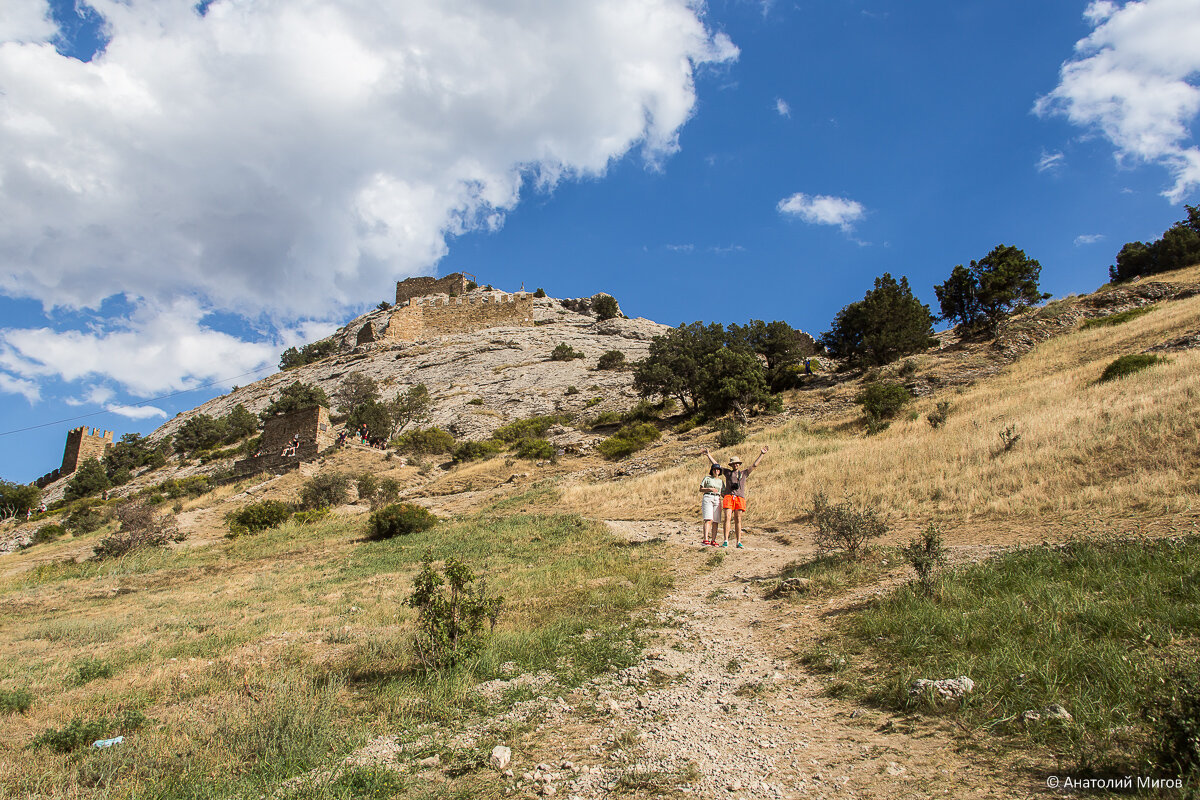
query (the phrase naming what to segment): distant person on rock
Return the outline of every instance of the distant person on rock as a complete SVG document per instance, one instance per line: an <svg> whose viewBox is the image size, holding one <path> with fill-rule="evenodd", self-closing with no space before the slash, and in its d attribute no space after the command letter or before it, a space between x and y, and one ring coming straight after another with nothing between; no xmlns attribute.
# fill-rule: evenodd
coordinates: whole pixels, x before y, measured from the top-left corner
<svg viewBox="0 0 1200 800"><path fill-rule="evenodd" d="M287 456L293 456L297 455L298 447L300 440L299 434L295 434L290 442L283 450L280 457Z"/></svg>
<svg viewBox="0 0 1200 800"><path fill-rule="evenodd" d="M722 478L722 468L716 464L712 464L708 474L701 482L700 489L702 495L703 545L716 546L715 538L721 506L721 498L723 493L724 485Z"/></svg>
<svg viewBox="0 0 1200 800"><path fill-rule="evenodd" d="M742 525L742 513L747 509L747 493L746 484L749 476L757 467L769 448L764 446L751 466L742 470L742 460L736 456L729 458L729 468L722 468L724 487L722 499L724 540L721 547L729 547L729 527L732 520L735 531L735 543L737 548L744 547L741 541ZM706 448L703 452L713 466L720 466L717 462Z"/></svg>

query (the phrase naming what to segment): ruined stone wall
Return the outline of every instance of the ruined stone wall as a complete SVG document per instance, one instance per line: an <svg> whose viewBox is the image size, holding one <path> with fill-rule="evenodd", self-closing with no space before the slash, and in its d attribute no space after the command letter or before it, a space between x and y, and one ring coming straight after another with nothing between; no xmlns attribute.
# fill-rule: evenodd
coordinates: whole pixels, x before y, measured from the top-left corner
<svg viewBox="0 0 1200 800"><path fill-rule="evenodd" d="M281 471L297 466L302 462L314 460L319 453L334 445L336 441L328 409L322 406L316 406L272 418L266 421L259 450L260 455L237 462L233 468L239 474L264 471ZM300 443L295 456L283 456L282 451L289 446L294 435L299 435Z"/></svg>
<svg viewBox="0 0 1200 800"><path fill-rule="evenodd" d="M113 432L93 429L90 434L85 426L68 431L60 473L64 475L75 472L80 464L90 459L99 459L103 457L107 449L113 445Z"/></svg>
<svg viewBox="0 0 1200 800"><path fill-rule="evenodd" d="M466 292L466 277L462 272L451 274L439 279L428 277L413 277L397 283L395 305L400 306L414 298L435 294L461 295Z"/></svg>
<svg viewBox="0 0 1200 800"><path fill-rule="evenodd" d="M414 341L496 327L521 326L534 326L533 297L527 294L515 295L486 296L417 298L393 312L382 337L407 341Z"/></svg>

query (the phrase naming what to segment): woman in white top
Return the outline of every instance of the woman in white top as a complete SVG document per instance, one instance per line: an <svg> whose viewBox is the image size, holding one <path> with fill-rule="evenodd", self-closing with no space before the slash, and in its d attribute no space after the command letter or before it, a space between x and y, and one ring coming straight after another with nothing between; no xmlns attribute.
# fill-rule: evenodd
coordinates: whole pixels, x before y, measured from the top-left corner
<svg viewBox="0 0 1200 800"><path fill-rule="evenodd" d="M722 498L724 487L721 466L713 465L710 469L709 473L702 481L700 488L702 495L703 538L702 545L716 545L715 538L715 532L717 528L718 516L721 512Z"/></svg>

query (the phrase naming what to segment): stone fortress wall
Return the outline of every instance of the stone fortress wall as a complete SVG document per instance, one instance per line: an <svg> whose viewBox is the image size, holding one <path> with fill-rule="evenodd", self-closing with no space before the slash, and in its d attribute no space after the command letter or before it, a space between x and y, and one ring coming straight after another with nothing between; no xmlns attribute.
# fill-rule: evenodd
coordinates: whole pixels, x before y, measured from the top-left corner
<svg viewBox="0 0 1200 800"><path fill-rule="evenodd" d="M452 296L466 294L467 275L461 272L457 272L437 279L430 277L413 277L397 283L395 305L401 306L414 298L437 294L446 294Z"/></svg>
<svg viewBox="0 0 1200 800"><path fill-rule="evenodd" d="M82 463L90 459L102 459L109 448L113 446L113 432L91 429L90 434L87 426L68 430L61 467L37 479L33 484L40 488L75 472Z"/></svg>
<svg viewBox="0 0 1200 800"><path fill-rule="evenodd" d="M534 326L534 299L529 293L508 294L501 292L467 292L467 274L459 272L437 279L425 277L411 278L397 284L396 292L397 304L391 311L368 321L352 333L354 346L385 340L413 341L497 327Z"/></svg>
<svg viewBox="0 0 1200 800"><path fill-rule="evenodd" d="M282 472L297 467L302 461L312 461L323 451L336 444L328 409L323 406L315 406L268 419L265 423L258 455L234 463L234 473L240 475L265 471ZM300 436L296 455L283 456L283 452L291 443L293 436Z"/></svg>

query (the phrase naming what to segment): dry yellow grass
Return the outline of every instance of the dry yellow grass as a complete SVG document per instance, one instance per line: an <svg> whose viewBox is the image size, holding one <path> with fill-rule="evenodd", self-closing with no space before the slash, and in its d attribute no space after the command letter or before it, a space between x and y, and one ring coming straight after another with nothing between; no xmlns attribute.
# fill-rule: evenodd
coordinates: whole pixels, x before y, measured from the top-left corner
<svg viewBox="0 0 1200 800"><path fill-rule="evenodd" d="M723 459L736 451L749 462L762 444L772 449L750 482L751 516L755 524L787 523L804 516L816 491L835 497L850 495L911 523L933 518L954 522L1080 516L1109 518L1138 515L1194 516L1200 508L1200 422L1195 413L1200 395L1200 351L1168 353L1169 362L1117 381L1096 383L1105 366L1119 355L1137 353L1200 326L1200 297L1162 304L1149 314L1122 325L1077 332L1048 341L992 378L960 392L923 399L912 406L920 417L900 420L873 438L853 430L812 432L799 422L754 436L742 445L716 454ZM697 517L697 488L706 464L697 447L695 464L616 484L572 486L563 493L564 508L603 518ZM935 431L924 418L940 399L953 404L948 421ZM1010 426L1021 438L1011 450L1004 453L999 433ZM1196 269L1171 274L1172 281L1188 275Z"/></svg>

